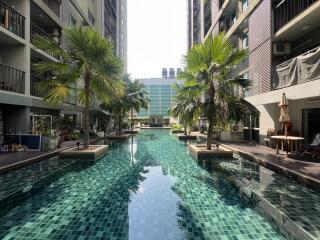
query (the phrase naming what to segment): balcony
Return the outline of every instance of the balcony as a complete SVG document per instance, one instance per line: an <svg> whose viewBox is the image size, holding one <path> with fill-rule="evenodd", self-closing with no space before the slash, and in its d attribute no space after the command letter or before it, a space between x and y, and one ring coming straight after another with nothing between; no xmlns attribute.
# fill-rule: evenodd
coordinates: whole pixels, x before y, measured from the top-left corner
<svg viewBox="0 0 320 240"><path fill-rule="evenodd" d="M0 25L8 30L13 33L22 38L24 38L25 33L25 17L23 16L17 11L8 5L4 2L0 0Z"/></svg>
<svg viewBox="0 0 320 240"><path fill-rule="evenodd" d="M41 0L58 16L59 18L60 16L60 10L61 0Z"/></svg>
<svg viewBox="0 0 320 240"><path fill-rule="evenodd" d="M4 64L0 64L0 90L24 94L25 90L25 72L6 65Z"/></svg>
<svg viewBox="0 0 320 240"><path fill-rule="evenodd" d="M275 8L273 9L274 17L274 32L276 32L288 23L293 19L310 7L312 5L318 1L319 0L285 0L283 1L277 1L277 5L273 7Z"/></svg>
<svg viewBox="0 0 320 240"><path fill-rule="evenodd" d="M38 84L42 81L46 80L45 78L38 76L34 74L31 74L30 77L30 92L31 96L40 97L44 98L44 94L42 94L38 87Z"/></svg>
<svg viewBox="0 0 320 240"><path fill-rule="evenodd" d="M275 90L295 85L317 80L320 80L320 70L319 66L320 52L320 45L316 48L308 51L296 57L282 63L276 66L274 70L273 87Z"/></svg>
<svg viewBox="0 0 320 240"><path fill-rule="evenodd" d="M33 23L31 23L30 28L30 35L31 33L30 39L31 43L35 43L34 42L39 36L44 37L51 39L57 43L58 46L59 44L59 42L58 42L44 31L44 30L35 24ZM58 58L58 56L54 54L51 50L44 50L45 52L53 57Z"/></svg>

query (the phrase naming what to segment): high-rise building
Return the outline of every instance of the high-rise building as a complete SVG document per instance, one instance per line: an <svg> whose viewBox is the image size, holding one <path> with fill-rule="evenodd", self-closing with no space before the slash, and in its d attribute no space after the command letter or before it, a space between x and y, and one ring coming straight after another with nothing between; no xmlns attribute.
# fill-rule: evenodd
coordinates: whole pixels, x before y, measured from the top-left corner
<svg viewBox="0 0 320 240"><path fill-rule="evenodd" d="M224 31L237 47L249 49L249 57L236 67L234 74L243 74L250 79L251 85L250 90L245 93L246 99L257 107L261 114L254 127L259 131L259 139L262 144L268 129L274 128L278 131L281 127L279 120L280 110L278 104L284 92L289 100L292 130L301 135L309 142L317 132L320 132L320 69L318 68L320 52L320 23L319 19L320 13L320 1L314 0L239 0L235 1L227 0L211 0L207 1L201 0L189 0L189 46L198 41L197 37L200 28L200 41L204 42L210 35L216 35L220 32ZM200 8L200 13L194 10L195 5ZM200 21L193 20L200 16Z"/></svg>
<svg viewBox="0 0 320 240"><path fill-rule="evenodd" d="M114 42L116 50L117 55L123 60L124 66L123 72L127 72L127 0L103 0L103 14L102 18L103 26L103 32L104 36L108 38Z"/></svg>
<svg viewBox="0 0 320 240"><path fill-rule="evenodd" d="M173 102L176 95L176 90L174 86L176 84L183 84L183 81L178 81L175 76L168 78L167 75L167 69L163 67L162 72L162 78L150 78L140 79L145 86L145 90L148 94L148 97L150 100L149 108L146 110L142 108L136 117L147 118L153 116L170 117L168 110L172 105ZM172 69L174 73L174 68L169 68Z"/></svg>
<svg viewBox="0 0 320 240"><path fill-rule="evenodd" d="M37 85L39 81L45 80L45 76L40 76L32 70L32 64L41 61L59 61L58 56L55 56L52 52L39 50L33 44L35 37L39 35L50 37L59 44L62 42L61 37L61 31L66 26L91 26L101 33L105 33L106 26L111 23L107 20L103 22L104 18L105 6L103 0L93 0L89 1L75 0L0 0L0 114L0 144L2 143L4 134L11 133L27 133L31 131L31 126L32 116L37 115L49 115L54 117L69 116L76 122L79 127L82 123L82 112L83 108L79 103L74 94L71 94L64 104L54 107L47 104L43 99L42 93L38 91ZM125 18L126 13L124 10L121 18ZM113 14L117 16L117 10L115 7ZM114 38L117 39L117 32L115 32ZM122 24L118 26L121 28Z"/></svg>
<svg viewBox="0 0 320 240"><path fill-rule="evenodd" d="M146 110L142 108L136 117L148 118L151 116L156 116L169 117L170 115L168 111L172 104L176 93L175 87L174 89L173 85L178 82L174 79L151 78L147 79L141 79L145 86L145 90L148 94L148 97L150 100L149 108Z"/></svg>

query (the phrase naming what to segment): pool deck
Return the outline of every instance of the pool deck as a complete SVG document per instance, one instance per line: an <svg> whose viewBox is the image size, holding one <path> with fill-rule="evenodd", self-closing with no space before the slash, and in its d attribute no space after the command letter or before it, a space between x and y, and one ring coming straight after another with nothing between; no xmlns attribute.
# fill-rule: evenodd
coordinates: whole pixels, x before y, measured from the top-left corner
<svg viewBox="0 0 320 240"><path fill-rule="evenodd" d="M220 142L225 146L229 147L229 148L245 155L251 159L248 160L252 160L273 170L287 175L291 175L299 181L305 182L320 187L320 158L314 159L288 155L284 152L280 151L280 155L276 155L276 150L272 148L264 146L259 144L255 144L247 141L242 141L240 142ZM200 138L206 139L206 135L197 133Z"/></svg>
<svg viewBox="0 0 320 240"><path fill-rule="evenodd" d="M67 149L74 147L75 147L78 140L74 141L70 141L64 142L62 147L52 151L32 151L18 152L14 152L0 153L0 174L3 173L22 167L42 160L48 158L52 157L56 155L60 152ZM89 141L92 143L104 139L102 138L96 138ZM83 140L80 140L81 143L83 143Z"/></svg>

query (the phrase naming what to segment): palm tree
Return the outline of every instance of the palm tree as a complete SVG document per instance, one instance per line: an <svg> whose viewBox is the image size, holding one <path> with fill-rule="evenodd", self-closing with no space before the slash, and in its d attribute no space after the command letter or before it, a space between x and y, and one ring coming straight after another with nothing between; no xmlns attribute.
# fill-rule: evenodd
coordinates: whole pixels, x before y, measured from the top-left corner
<svg viewBox="0 0 320 240"><path fill-rule="evenodd" d="M186 66L186 70L180 74L180 78L185 79L188 86L198 87L202 89L201 103L199 106L202 116L207 118L209 125L207 133L207 149L211 151L211 141L214 126L222 126L233 121L237 121L249 114L258 114L254 106L243 99L234 90L236 86L241 89L245 89L249 87L249 81L241 76L233 76L233 72L234 66L238 64L247 57L247 50L236 48L230 40L226 37L224 33L220 33L218 36L209 38L202 44L197 44L192 47L185 57Z"/></svg>
<svg viewBox="0 0 320 240"><path fill-rule="evenodd" d="M130 109L131 125L131 130L133 131L134 124L133 121L133 113L134 111L138 113L139 112L141 108L147 109L149 105L150 101L147 97L147 93L144 89L144 85L141 81L137 80L132 81L130 80L130 76L128 75L127 77L129 81L126 81L126 102Z"/></svg>
<svg viewBox="0 0 320 240"><path fill-rule="evenodd" d="M197 86L182 86L176 85L177 93L177 94L174 101L172 105L169 109L169 111L173 117L183 120L184 124L184 135L187 135L187 132L188 126L191 127L193 122L199 115L199 103L200 105L199 97L201 93L201 89L197 88Z"/></svg>
<svg viewBox="0 0 320 240"><path fill-rule="evenodd" d="M43 50L49 50L54 54L61 57L59 62L41 62L34 65L35 70L41 74L50 74L50 78L44 81L40 82L39 87L45 95L45 100L51 104L56 105L65 102L69 96L71 92L75 92L79 100L84 106L84 147L89 148L89 131L90 127L89 118L89 109L94 100L98 99L103 102L107 101L113 93L121 91L121 83L117 80L121 70L122 64L120 59L115 56L113 44L99 33L88 27L73 27L63 29L63 37L64 41L61 47L51 40L47 38L39 37L36 42L36 46ZM83 84L77 84L79 79L83 80Z"/></svg>
<svg viewBox="0 0 320 240"><path fill-rule="evenodd" d="M125 115L130 111L131 115L131 130L133 130L133 111L139 112L141 108L147 108L150 101L146 96L147 92L144 90L144 86L142 82L138 80L132 81L129 74L125 74L122 79L124 87L124 91L111 100L110 103L106 105L106 108L117 117L118 121L118 131L121 136L122 128L122 120Z"/></svg>

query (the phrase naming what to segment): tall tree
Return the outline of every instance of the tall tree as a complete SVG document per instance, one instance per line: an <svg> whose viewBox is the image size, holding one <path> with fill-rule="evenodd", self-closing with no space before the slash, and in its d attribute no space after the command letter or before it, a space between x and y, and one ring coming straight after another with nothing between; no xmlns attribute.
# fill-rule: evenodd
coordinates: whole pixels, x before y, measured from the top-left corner
<svg viewBox="0 0 320 240"><path fill-rule="evenodd" d="M139 112L141 108L147 108L150 101L147 97L147 93L144 89L144 85L141 81L137 80L132 81L129 74L125 74L122 79L124 87L124 91L116 97L111 100L109 104L106 105L106 108L117 117L118 121L118 131L120 135L122 131L122 121L126 114L130 111L131 117L131 129L133 130L133 111Z"/></svg>
<svg viewBox="0 0 320 240"><path fill-rule="evenodd" d="M133 119L133 115L134 111L138 113L139 112L141 108L147 109L149 105L150 101L151 100L147 97L147 93L144 89L144 85L141 81L137 80L131 81L129 74L127 77L128 79L126 82L126 102L130 109L131 125L131 129L132 131L134 126Z"/></svg>
<svg viewBox="0 0 320 240"><path fill-rule="evenodd" d="M193 123L199 115L199 110L200 104L199 97L201 94L201 89L196 86L182 86L176 85L177 93L177 94L172 105L169 109L169 111L173 117L178 118L184 122L184 135L187 135L187 129L191 127Z"/></svg>
<svg viewBox="0 0 320 240"><path fill-rule="evenodd" d="M233 68L247 57L247 50L236 48L231 41L226 37L224 33L220 33L218 36L210 37L202 44L195 44L189 51L185 57L186 66L186 70L182 72L180 78L185 79L187 86L198 87L202 89L201 103L199 107L203 116L207 118L209 124L207 134L207 149L211 150L211 142L214 126L224 125L233 121L239 121L246 116L250 114L258 114L256 108L242 98L234 89L245 89L249 87L249 80L233 74Z"/></svg>
<svg viewBox="0 0 320 240"><path fill-rule="evenodd" d="M45 95L45 100L54 105L60 104L66 101L72 91L74 92L79 100L84 106L84 147L88 149L89 145L90 115L89 117L90 106L93 102L98 99L103 102L108 101L113 93L117 92L121 92L122 85L118 79L122 66L121 60L114 55L114 47L112 43L90 27L68 27L63 30L63 43L61 47L49 38L39 37L36 42L36 46L43 50L49 50L55 55L60 56L60 62L40 62L34 65L35 70L41 74L49 73L51 77L44 81L40 82L39 87ZM78 83L79 79L83 80L83 84Z"/></svg>

